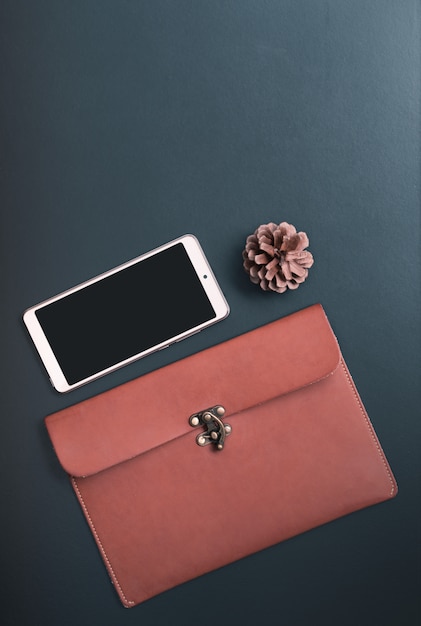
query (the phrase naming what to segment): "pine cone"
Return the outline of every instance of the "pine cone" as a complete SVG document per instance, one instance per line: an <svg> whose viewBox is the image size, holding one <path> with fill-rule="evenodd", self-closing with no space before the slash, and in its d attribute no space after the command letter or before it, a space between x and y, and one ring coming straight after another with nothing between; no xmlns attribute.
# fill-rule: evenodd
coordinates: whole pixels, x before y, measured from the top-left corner
<svg viewBox="0 0 421 626"><path fill-rule="evenodd" d="M269 290L282 293L288 289L296 289L307 278L308 270L313 264L314 260L312 254L304 249L309 245L309 240L305 232L297 233L296 228L290 224L283 222L278 225L274 223L265 224L258 227L256 231L247 238L245 248L243 252L243 265L252 282L259 285L265 291Z"/></svg>

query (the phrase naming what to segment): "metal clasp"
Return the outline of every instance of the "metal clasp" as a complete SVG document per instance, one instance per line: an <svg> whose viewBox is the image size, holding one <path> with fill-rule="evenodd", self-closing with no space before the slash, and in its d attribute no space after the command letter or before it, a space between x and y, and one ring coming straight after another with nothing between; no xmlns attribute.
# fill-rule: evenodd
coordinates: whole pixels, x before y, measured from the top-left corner
<svg viewBox="0 0 421 626"><path fill-rule="evenodd" d="M232 431L232 427L228 424L224 424L221 419L225 414L225 408L219 404L190 416L189 422L192 427L196 427L202 425L206 427L206 431L199 434L196 438L197 444L202 447L210 444L214 444L218 450L223 450L226 436L230 435Z"/></svg>

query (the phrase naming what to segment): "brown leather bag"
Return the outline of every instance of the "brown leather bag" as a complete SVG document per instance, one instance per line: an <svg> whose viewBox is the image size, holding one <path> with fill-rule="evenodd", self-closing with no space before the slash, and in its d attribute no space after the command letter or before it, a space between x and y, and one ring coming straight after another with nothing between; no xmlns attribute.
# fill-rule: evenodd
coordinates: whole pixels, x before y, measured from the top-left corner
<svg viewBox="0 0 421 626"><path fill-rule="evenodd" d="M47 428L60 462L68 474L109 573L123 604L129 608L167 589L343 515L393 497L397 491L396 482L343 359L322 307L315 305L172 364L45 418Z"/></svg>

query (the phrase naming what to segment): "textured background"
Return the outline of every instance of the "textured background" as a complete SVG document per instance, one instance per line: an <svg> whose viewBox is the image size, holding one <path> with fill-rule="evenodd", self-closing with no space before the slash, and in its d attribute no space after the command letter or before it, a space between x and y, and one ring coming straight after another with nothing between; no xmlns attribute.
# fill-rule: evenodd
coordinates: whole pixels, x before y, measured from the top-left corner
<svg viewBox="0 0 421 626"><path fill-rule="evenodd" d="M0 6L1 83L0 87L1 181L1 400L1 622L6 625L81 626L241 623L245 625L332 626L415 625L420 623L420 238L420 9L416 0L236 0L229 1L101 0L3 0ZM65 476L58 465L43 426L44 416L165 364L314 303L323 303L400 487L397 499L349 516L170 591L128 612L122 609ZM186 232L193 232L201 242L231 306L230 318L200 334L63 397L52 389L20 319L27 307ZM307 232L316 261L304 286L282 296L264 293L249 282L240 265L244 238L262 222L284 220Z"/></svg>

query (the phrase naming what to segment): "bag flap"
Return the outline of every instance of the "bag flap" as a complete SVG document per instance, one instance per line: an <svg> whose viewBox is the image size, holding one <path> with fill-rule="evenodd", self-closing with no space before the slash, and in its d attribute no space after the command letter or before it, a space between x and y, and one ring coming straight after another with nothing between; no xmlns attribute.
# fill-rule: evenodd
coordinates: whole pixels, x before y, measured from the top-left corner
<svg viewBox="0 0 421 626"><path fill-rule="evenodd" d="M217 404L226 407L226 418L243 410L314 383L331 374L339 365L340 353L337 342L321 305L317 304L188 357L51 415L46 418L46 425L57 455L64 469L73 476L88 476L139 455L181 436L194 432L188 421L192 414Z"/></svg>

